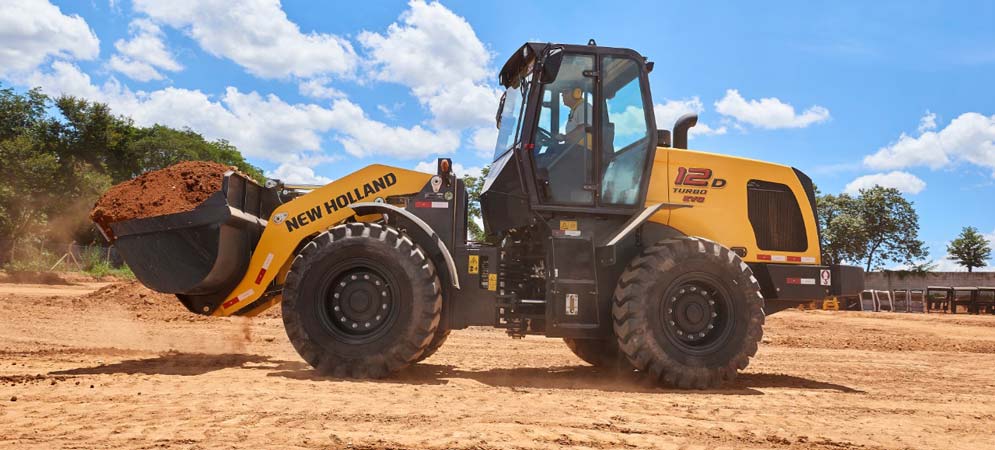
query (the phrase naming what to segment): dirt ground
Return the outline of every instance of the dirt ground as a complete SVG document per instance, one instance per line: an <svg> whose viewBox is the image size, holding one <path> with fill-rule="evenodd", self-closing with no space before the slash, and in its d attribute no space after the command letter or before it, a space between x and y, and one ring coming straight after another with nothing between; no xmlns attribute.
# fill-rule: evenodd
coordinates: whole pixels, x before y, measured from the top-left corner
<svg viewBox="0 0 995 450"><path fill-rule="evenodd" d="M788 311L769 317L764 345L745 373L735 383L713 391L672 391L645 386L629 375L617 376L585 365L559 340L531 337L517 341L489 328L457 331L436 355L396 377L379 381L355 381L320 378L298 358L285 336L277 313L252 320L203 318L186 313L176 301L121 282L82 297L80 292L100 286L44 286L33 295L29 286L0 285L0 448L469 448L804 448L808 449L995 448L995 317Z"/></svg>

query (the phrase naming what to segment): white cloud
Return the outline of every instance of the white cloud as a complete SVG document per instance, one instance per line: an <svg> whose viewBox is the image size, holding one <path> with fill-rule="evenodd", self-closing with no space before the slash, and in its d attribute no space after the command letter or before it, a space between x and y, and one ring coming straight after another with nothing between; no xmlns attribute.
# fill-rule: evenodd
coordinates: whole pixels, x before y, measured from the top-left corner
<svg viewBox="0 0 995 450"><path fill-rule="evenodd" d="M920 128L923 132L917 137L912 137L902 133L896 142L880 149L875 153L864 158L864 165L878 170L922 166L937 169L959 162L964 162L991 169L995 178L995 115L987 116L973 112L967 112L954 119L944 128L938 131ZM933 114L928 112L920 123L933 121L935 126L935 118L930 118Z"/></svg>
<svg viewBox="0 0 995 450"><path fill-rule="evenodd" d="M382 155L404 158L423 157L428 154L450 154L459 146L459 133L449 130L432 131L417 125L410 128L392 127L385 124L368 118L361 108L348 100L343 99L335 101L332 108L335 113L333 118L338 130L346 135L338 138L348 154L359 157Z"/></svg>
<svg viewBox="0 0 995 450"><path fill-rule="evenodd" d="M249 0L234 2L223 0L133 0L134 9L149 16L152 20L182 30L193 39L206 51L216 56L227 58L244 67L252 74L266 78L283 78L293 76L307 78L324 74L351 75L359 60L352 46L347 40L334 35L314 32L304 34L297 24L289 20L278 0Z"/></svg>
<svg viewBox="0 0 995 450"><path fill-rule="evenodd" d="M403 108L404 104L403 102L396 102L391 105L378 104L377 109L386 117L392 119L396 117L397 112Z"/></svg>
<svg viewBox="0 0 995 450"><path fill-rule="evenodd" d="M918 128L918 132L921 134L928 131L935 130L937 127L936 119L937 115L927 110L925 115L921 119Z"/></svg>
<svg viewBox="0 0 995 450"><path fill-rule="evenodd" d="M99 40L84 19L77 15L68 16L63 14L59 8L44 0L6 0L0 8L0 75L10 76L16 74L29 72L46 61L50 57L65 59L92 60L99 56Z"/></svg>
<svg viewBox="0 0 995 450"><path fill-rule="evenodd" d="M857 194L860 189L865 189L877 186L888 188L894 188L904 193L911 194L917 194L926 188L926 183L918 177L907 172L897 171L892 172L872 174L859 177L849 183L845 186L844 191L849 194Z"/></svg>
<svg viewBox="0 0 995 450"><path fill-rule="evenodd" d="M162 80L163 76L158 70L178 71L183 68L174 58L164 44L162 31L156 24L146 19L135 19L128 25L131 36L129 40L119 40L114 43L118 53L113 56L107 65L112 69L138 81Z"/></svg>
<svg viewBox="0 0 995 450"><path fill-rule="evenodd" d="M432 94L421 99L422 103L427 105L433 116L436 126L451 128L461 128L485 125L493 125L495 121L495 115L501 95L501 91L465 79L441 88Z"/></svg>
<svg viewBox="0 0 995 450"><path fill-rule="evenodd" d="M310 97L321 99L332 99L345 98L347 94L328 85L331 80L327 77L320 77L301 81L298 85L299 94Z"/></svg>
<svg viewBox="0 0 995 450"><path fill-rule="evenodd" d="M483 126L472 131L470 140L471 146L475 149L478 156L491 158L495 150L498 134L498 129L494 126Z"/></svg>
<svg viewBox="0 0 995 450"><path fill-rule="evenodd" d="M662 104L658 103L654 105L654 114L658 129L672 129L677 119L685 114L692 113L700 114L704 111L704 107L698 96L689 99L675 100L668 99ZM727 133L727 128L724 126L714 128L701 121L700 116L697 125L689 130L689 139L697 135L722 135Z"/></svg>
<svg viewBox="0 0 995 450"><path fill-rule="evenodd" d="M428 154L451 153L459 146L459 135L453 131L435 132L416 126L411 128L393 127L367 118L360 107L344 99L335 101L330 108L312 104L290 104L274 95L261 95L255 92L244 93L230 86L218 100L199 91L170 87L150 92L132 91L113 78L100 86L94 85L89 77L72 64L56 61L47 73L34 73L28 84L40 86L48 93L73 95L109 104L115 112L132 117L137 124L146 126L158 123L174 127L189 127L211 139L226 138L248 156L270 161L287 162L295 161L303 153L321 152L322 134L331 131L336 133L335 138L354 156L386 155L406 158L423 157Z"/></svg>
<svg viewBox="0 0 995 450"><path fill-rule="evenodd" d="M829 110L821 106L811 106L800 114L797 114L793 106L783 102L777 98L762 98L758 100L745 100L736 89L728 89L724 97L715 103L716 111L723 115L732 117L743 123L766 129L795 128L803 128L813 124L826 121L830 118Z"/></svg>
<svg viewBox="0 0 995 450"><path fill-rule="evenodd" d="M468 176L477 177L481 176L482 172L482 168L477 166L469 167L465 167L463 164L454 162L452 167L453 171L457 176L462 177ZM427 161L419 162L414 168L414 170L425 173L436 174L437 172L437 162L433 160L431 161Z"/></svg>
<svg viewBox="0 0 995 450"><path fill-rule="evenodd" d="M407 11L400 16L399 21L390 25L384 34L366 31L359 34L358 39L369 54L374 79L402 84L411 88L413 95L431 112L435 126L445 128L461 128L492 123L501 92L487 85L484 80L491 75L488 66L492 57L467 21L438 2L427 3L420 0L411 0Z"/></svg>
<svg viewBox="0 0 995 450"><path fill-rule="evenodd" d="M327 177L316 175L313 169L297 162L287 162L282 164L272 171L266 171L266 178L278 179L288 184L315 184L322 185L330 183L334 180Z"/></svg>

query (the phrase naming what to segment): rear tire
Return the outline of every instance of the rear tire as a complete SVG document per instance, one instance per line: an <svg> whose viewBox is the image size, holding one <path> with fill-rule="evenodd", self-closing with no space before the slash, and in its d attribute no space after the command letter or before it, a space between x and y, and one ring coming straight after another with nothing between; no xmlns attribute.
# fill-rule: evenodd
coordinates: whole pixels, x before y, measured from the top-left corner
<svg viewBox="0 0 995 450"><path fill-rule="evenodd" d="M633 260L620 278L614 297L612 312L620 348L634 367L655 382L675 387L705 389L735 378L738 370L745 369L757 350L764 322L763 299L757 282L748 266L732 251L707 239L689 237L662 241L644 250L642 254Z"/></svg>
<svg viewBox="0 0 995 450"><path fill-rule="evenodd" d="M283 291L282 314L288 337L302 358L324 375L339 377L378 378L401 370L419 359L432 341L439 323L442 302L441 285L432 263L418 246L394 228L380 224L348 223L320 234L302 249L291 265Z"/></svg>
<svg viewBox="0 0 995 450"><path fill-rule="evenodd" d="M631 369L631 366L626 359L624 354L620 350L616 339L613 337L609 339L585 339L563 338L564 342L576 356L595 367L616 369L618 370Z"/></svg>

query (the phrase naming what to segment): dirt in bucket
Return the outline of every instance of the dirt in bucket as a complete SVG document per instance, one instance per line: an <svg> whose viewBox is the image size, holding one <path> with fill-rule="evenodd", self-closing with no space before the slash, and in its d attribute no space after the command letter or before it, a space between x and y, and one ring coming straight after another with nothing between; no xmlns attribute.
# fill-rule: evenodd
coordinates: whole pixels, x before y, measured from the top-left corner
<svg viewBox="0 0 995 450"><path fill-rule="evenodd" d="M185 161L160 170L149 172L128 181L115 185L102 195L90 213L90 219L104 227L111 223L127 220L152 217L188 211L192 210L214 193L221 189L224 173L235 169L220 163L204 161Z"/></svg>

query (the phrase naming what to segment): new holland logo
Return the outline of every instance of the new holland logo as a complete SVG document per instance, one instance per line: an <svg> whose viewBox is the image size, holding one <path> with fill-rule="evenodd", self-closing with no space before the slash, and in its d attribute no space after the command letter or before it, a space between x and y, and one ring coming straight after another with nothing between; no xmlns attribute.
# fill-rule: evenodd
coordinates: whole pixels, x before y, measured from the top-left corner
<svg viewBox="0 0 995 450"><path fill-rule="evenodd" d="M285 223L288 231L292 232L299 228L321 219L324 214L330 214L355 203L375 195L382 190L394 185L397 181L396 174L388 173L383 176L373 180L336 197L328 200L293 217L287 217L285 212L283 218L274 217L274 223Z"/></svg>
<svg viewBox="0 0 995 450"><path fill-rule="evenodd" d="M284 212L276 214L273 218L273 223L275 224L279 224L284 222L288 215L288 213Z"/></svg>

